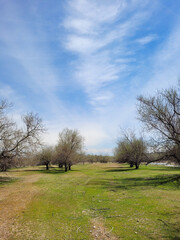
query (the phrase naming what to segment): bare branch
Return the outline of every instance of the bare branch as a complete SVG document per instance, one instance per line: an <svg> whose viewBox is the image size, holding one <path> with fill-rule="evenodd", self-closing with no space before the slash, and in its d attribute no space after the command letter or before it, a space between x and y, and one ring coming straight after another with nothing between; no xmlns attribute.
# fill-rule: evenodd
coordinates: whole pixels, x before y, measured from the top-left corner
<svg viewBox="0 0 180 240"><path fill-rule="evenodd" d="M173 87L169 89L160 91L154 96L150 97L139 96L137 99L139 104L138 105L139 120L145 124L147 130L154 131L156 138L156 147L158 141L159 145L164 152L174 151L174 149L180 149L180 88L174 89ZM167 154L166 157L170 157L176 159L179 164L180 162L180 156L176 155L176 150L174 154ZM180 87L180 81L178 86Z"/></svg>

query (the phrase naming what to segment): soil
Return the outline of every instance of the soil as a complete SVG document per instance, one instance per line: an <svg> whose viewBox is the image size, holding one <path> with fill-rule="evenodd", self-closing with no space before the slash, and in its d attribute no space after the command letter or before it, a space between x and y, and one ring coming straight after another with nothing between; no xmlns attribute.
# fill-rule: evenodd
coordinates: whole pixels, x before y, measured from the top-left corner
<svg viewBox="0 0 180 240"><path fill-rule="evenodd" d="M113 227L110 231L106 229L104 225L102 220L98 218L94 218L93 220L92 218L92 226L93 226L91 231L92 233L92 237L93 235L94 240L116 240L121 239L119 238L114 235L113 236L112 230L113 232Z"/></svg>
<svg viewBox="0 0 180 240"><path fill-rule="evenodd" d="M22 177L15 184L13 183L9 185L3 186L0 189L0 240L6 240L11 239L12 233L11 234L11 230L15 225L19 218L23 213L27 206L38 193L39 195L38 187L34 184L42 175L38 174L34 174L36 175L33 175Z"/></svg>

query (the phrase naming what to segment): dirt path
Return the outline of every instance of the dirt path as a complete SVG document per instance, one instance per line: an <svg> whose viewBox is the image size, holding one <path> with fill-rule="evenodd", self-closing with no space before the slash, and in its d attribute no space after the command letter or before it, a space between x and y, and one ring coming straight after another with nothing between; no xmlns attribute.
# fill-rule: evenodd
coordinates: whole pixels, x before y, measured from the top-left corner
<svg viewBox="0 0 180 240"><path fill-rule="evenodd" d="M33 184L34 183L43 175L38 174L34 174L36 175L25 176L22 178L17 182L0 188L0 240L5 240L10 239L11 235L10 229L16 224L16 222L31 201L33 197L37 194L39 194L38 187Z"/></svg>
<svg viewBox="0 0 180 240"><path fill-rule="evenodd" d="M104 225L102 220L98 218L94 218L96 219L92 219L92 226L93 224L92 231L92 235L94 239L95 240L116 240L121 239L117 237L112 234L113 227L110 231L107 230Z"/></svg>

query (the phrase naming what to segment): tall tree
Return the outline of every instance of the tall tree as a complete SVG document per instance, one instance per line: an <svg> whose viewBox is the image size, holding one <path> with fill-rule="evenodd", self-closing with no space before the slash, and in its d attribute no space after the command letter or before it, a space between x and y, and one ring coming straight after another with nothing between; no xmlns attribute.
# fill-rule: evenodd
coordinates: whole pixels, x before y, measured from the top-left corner
<svg viewBox="0 0 180 240"><path fill-rule="evenodd" d="M151 161L167 160L171 160L175 161L180 164L180 81L176 88L171 88L157 92L156 96L148 96L150 97L140 96L138 98L138 108L139 118L143 123L148 131L154 132L153 139L153 146L156 152L159 152L160 154L158 158Z"/></svg>
<svg viewBox="0 0 180 240"><path fill-rule="evenodd" d="M73 164L78 161L79 154L82 152L84 143L84 139L83 138L78 131L79 130L73 130L66 128L59 133L59 138L58 143L56 147L57 155L57 160L65 166L65 171L70 170L72 165Z"/></svg>
<svg viewBox="0 0 180 240"><path fill-rule="evenodd" d="M8 104L8 102L4 100L3 99L0 103L0 169L1 171L5 171L12 166L13 160L14 158L21 157L23 156L33 148L36 148L40 143L40 135L44 130L44 129L41 118L36 114L30 113L22 117L22 122L23 120L24 127L20 128L17 125L13 120L9 118L6 110L13 105Z"/></svg>

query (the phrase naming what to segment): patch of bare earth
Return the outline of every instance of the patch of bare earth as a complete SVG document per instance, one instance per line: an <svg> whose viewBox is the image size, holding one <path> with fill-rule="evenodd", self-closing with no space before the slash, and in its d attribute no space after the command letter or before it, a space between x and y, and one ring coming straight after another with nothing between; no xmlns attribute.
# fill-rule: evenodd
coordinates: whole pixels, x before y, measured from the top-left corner
<svg viewBox="0 0 180 240"><path fill-rule="evenodd" d="M112 233L113 227L111 230L107 230L104 225L101 219L97 218L93 218L95 219L92 219L92 226L93 226L91 231L92 233L92 237L93 235L94 240L117 240L121 238L119 238Z"/></svg>
<svg viewBox="0 0 180 240"><path fill-rule="evenodd" d="M27 206L32 200L34 196L38 194L38 188L32 183L34 183L43 175L37 174L34 175L26 176L21 179L17 182L13 184L4 186L0 188L0 240L6 240L11 239L12 235L12 230L16 225L20 216L22 215Z"/></svg>

